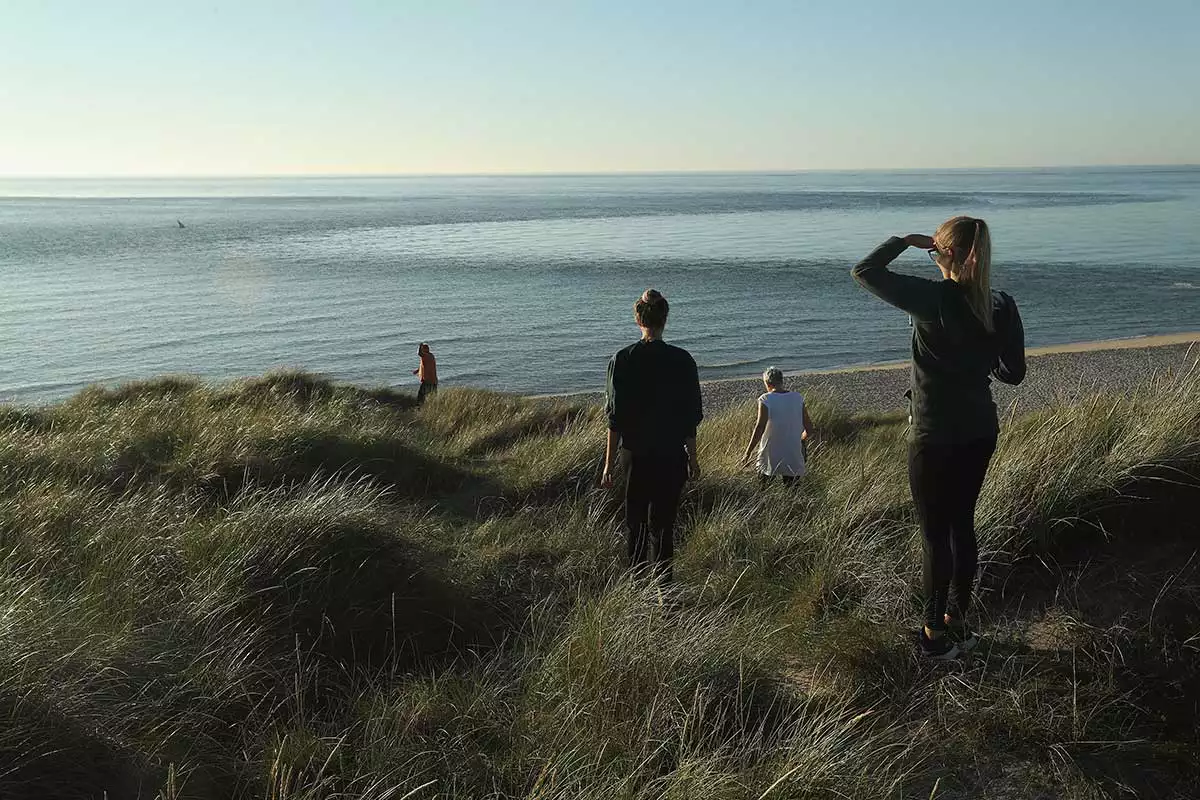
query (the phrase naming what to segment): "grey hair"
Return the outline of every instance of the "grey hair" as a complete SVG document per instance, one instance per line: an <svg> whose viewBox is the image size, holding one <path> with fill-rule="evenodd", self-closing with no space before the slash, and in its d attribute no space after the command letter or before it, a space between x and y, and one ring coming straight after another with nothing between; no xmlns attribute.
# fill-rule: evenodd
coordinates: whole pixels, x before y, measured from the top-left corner
<svg viewBox="0 0 1200 800"><path fill-rule="evenodd" d="M765 370L762 375L762 379L767 385L775 387L782 388L784 384L784 376L782 370L777 367L773 366Z"/></svg>

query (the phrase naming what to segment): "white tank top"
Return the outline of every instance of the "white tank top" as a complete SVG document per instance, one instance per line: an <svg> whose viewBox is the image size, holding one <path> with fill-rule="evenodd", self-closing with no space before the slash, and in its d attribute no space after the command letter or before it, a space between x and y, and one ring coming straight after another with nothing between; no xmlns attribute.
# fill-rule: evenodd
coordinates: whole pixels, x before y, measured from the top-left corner
<svg viewBox="0 0 1200 800"><path fill-rule="evenodd" d="M758 399L767 408L768 422L759 446L758 467L761 473L767 475L800 476L805 473L805 462L802 444L802 433L804 429L804 398L797 392L767 392Z"/></svg>

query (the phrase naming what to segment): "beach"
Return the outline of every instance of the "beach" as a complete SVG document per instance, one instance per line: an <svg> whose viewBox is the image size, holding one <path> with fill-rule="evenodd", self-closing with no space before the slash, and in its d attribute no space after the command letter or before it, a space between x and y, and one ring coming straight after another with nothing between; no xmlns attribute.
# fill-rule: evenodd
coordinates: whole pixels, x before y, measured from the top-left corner
<svg viewBox="0 0 1200 800"><path fill-rule="evenodd" d="M1080 343L1028 349L1028 376L1017 388L993 381L993 395L1002 414L1020 413L1071 401L1093 394L1128 392L1159 376L1187 371L1200 357L1200 332ZM904 393L909 385L908 361L835 370L788 373L788 386L814 398L827 399L851 414L885 413L904 409ZM710 416L737 405L750 403L764 391L759 377L750 377L702 382L705 413ZM594 392L571 396L602 399L602 393Z"/></svg>

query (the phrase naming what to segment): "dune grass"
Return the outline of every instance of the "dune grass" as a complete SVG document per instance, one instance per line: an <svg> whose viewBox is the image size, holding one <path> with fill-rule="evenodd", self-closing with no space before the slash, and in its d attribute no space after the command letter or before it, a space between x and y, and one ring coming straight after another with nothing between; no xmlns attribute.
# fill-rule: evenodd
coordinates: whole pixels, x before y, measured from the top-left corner
<svg viewBox="0 0 1200 800"><path fill-rule="evenodd" d="M1196 719L1200 697L1200 560L1194 535L1200 487L1200 384L1195 373L1150 383L1140 394L1092 399L1007 421L979 512L983 573L977 622L989 643L961 666L930 667L913 655L920 552L904 474L904 422L898 417L851 417L813 400L820 439L810 454L813 471L797 488L763 490L737 463L753 418L752 402L707 420L699 433L704 476L685 493L675 587L662 592L623 571L619 496L595 488L605 423L597 407L447 388L419 409L405 394L335 385L312 375L286 373L217 387L175 377L84 393L45 409L0 408L0 798L737 798L1030 798L1187 797L1200 780Z"/></svg>

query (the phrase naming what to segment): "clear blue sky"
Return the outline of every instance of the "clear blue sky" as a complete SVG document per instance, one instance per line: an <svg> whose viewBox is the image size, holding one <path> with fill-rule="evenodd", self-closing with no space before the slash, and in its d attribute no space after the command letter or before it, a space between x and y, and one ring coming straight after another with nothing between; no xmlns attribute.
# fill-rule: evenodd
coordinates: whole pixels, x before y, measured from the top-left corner
<svg viewBox="0 0 1200 800"><path fill-rule="evenodd" d="M672 170L739 170L1200 163L1200 0L1003 0L944 3L877 0L822 2L636 0L469 2L453 0L156 2L3 0L0 10L0 175L84 174L469 173Z"/></svg>

